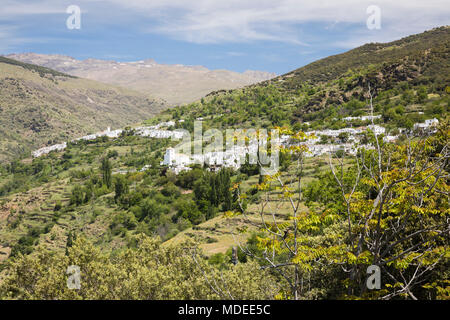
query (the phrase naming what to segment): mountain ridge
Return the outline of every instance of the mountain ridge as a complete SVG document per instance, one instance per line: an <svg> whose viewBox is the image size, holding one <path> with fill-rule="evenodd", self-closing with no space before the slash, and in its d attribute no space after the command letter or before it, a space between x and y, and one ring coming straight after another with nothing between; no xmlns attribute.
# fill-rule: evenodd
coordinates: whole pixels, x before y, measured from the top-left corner
<svg viewBox="0 0 450 320"><path fill-rule="evenodd" d="M10 54L6 56L13 59L46 67L75 76L86 78L110 84L122 86L131 89L165 100L170 104L182 104L195 101L213 91L223 89L233 89L249 85L273 78L277 74L262 71L248 70L241 73L222 69L211 70L203 66L174 64L158 64L154 59L150 59L128 62L124 62L91 58L83 60L78 60L72 57L54 54L48 55L33 53L23 53L21 54Z"/></svg>
<svg viewBox="0 0 450 320"><path fill-rule="evenodd" d="M187 106L184 110L171 110L166 112L173 114L193 114L193 118L212 116L222 114L228 119L221 119L230 125L253 125L258 122L266 126L293 125L321 117L332 112L349 115L352 111L348 104L367 102L369 83L374 95L393 90L401 84L410 91L407 95L416 95L412 87L429 86L429 93L439 92L444 94L450 80L450 28L445 26L383 44L367 44L340 54L321 59L273 79L240 89L215 91L210 94L201 102ZM386 100L387 105L394 103L394 96ZM400 92L404 92L405 88L397 88ZM220 121L216 118L215 123L220 126Z"/></svg>
<svg viewBox="0 0 450 320"><path fill-rule="evenodd" d="M345 73L350 69L355 69L359 67L363 58L367 59L366 64L388 63L394 59L407 58L409 50L414 49L415 51L426 50L439 44L448 44L450 41L450 26L442 26L418 34L410 35L394 41L381 43L368 43L342 53L323 58L267 81L264 83L274 83L281 80L300 81L315 83L331 80ZM359 59L354 58L359 55Z"/></svg>
<svg viewBox="0 0 450 320"><path fill-rule="evenodd" d="M22 63L3 57L0 61L0 132L2 133L0 162L21 155L28 155L31 150L56 142L65 141L78 135L106 129L108 127L123 126L140 121L149 117L165 108L165 104L138 92L85 79L78 78L45 68Z"/></svg>

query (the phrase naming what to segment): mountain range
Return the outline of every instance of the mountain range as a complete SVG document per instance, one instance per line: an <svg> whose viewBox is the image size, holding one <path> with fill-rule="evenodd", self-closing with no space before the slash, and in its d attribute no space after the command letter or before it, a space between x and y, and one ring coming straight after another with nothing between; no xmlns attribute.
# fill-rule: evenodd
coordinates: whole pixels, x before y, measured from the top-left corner
<svg viewBox="0 0 450 320"><path fill-rule="evenodd" d="M0 58L0 297L60 299L66 285L65 266L74 259L85 259L83 279L99 279L88 283L86 297L95 299L100 287L108 292L135 277L138 281L116 297L130 299L129 292L139 292L157 279L165 282L165 275L188 276L186 293L204 280L202 273L196 281L190 277L199 264L192 263L191 251L179 245L197 243L212 274L222 275L223 270L237 271L257 263L240 250L237 265L232 264L232 248L241 243L267 258L267 244L275 248L273 235L292 242L291 223L299 221L302 234L299 258L312 277L310 291L305 299L345 299L349 281L341 266L322 268L326 264L311 265L326 255L334 262L347 236L347 221L354 225L349 228L355 237L365 226L357 223L366 217L372 226L369 233L377 234L371 212L375 199L388 198L380 228L392 230L392 239L382 247L391 247L393 256L399 256L400 242L415 246L412 241L435 241L437 227L446 226L436 248L424 246L425 269L433 256L445 257L448 251L448 194L448 127L450 103L450 27L441 27L389 43L370 43L341 54L322 59L281 76L233 89L224 85L198 91L188 99L185 94L216 73L201 67L161 66L150 60L130 63L91 60L79 61L68 57L27 54ZM161 135L137 135L136 126L153 126L164 130L185 129L192 133L195 121L200 118L204 129L263 128L299 133L294 141L315 132L319 136L307 147L311 153L294 144L292 150L301 150L301 156L288 152L280 152L280 171L276 179L262 177L258 165L247 164L236 167L190 165L177 173L173 171L176 161L165 163L167 151L180 143ZM65 149L30 159L30 151L108 128L124 128L119 136L68 143ZM440 124L435 133L424 131L424 144L413 148L408 140L414 134L418 141L423 133L413 128L427 120ZM390 270L417 274L416 264L408 265L422 254L412 256L384 266ZM360 161L344 149L344 143L354 147L376 144L384 151L378 153L382 165L377 165L374 149L359 149ZM411 184L402 180L381 198L378 186L408 174L414 177ZM373 263L364 252L357 256L345 250L342 261L361 261L361 266ZM442 262L429 279L447 279L448 262ZM172 266L184 255L189 255L185 268L160 269L166 265ZM434 294L421 283L414 292L419 298ZM241 282L233 287L249 288L255 282L235 273ZM159 236L158 243L141 246L138 238ZM284 231L265 236L263 229L278 224ZM120 278L108 277L107 273L124 275L113 286L100 281ZM174 104L199 99L192 103L175 106L161 100L172 95ZM332 151L313 154L314 149L331 146L337 158L332 158ZM379 140L374 138L371 123L383 129ZM112 269L97 269L110 260L118 264ZM293 191L300 194L293 219ZM413 168L408 168L410 152L416 152ZM398 283L386 277L389 288L395 291ZM135 248L144 252L143 258L130 255ZM359 180L353 188L351 205L345 193ZM420 166L434 172L410 173ZM259 73L246 72L251 79L261 77ZM279 187L272 184L277 179L287 183ZM165 86L164 97L154 89ZM143 270L157 273L141 278ZM379 169L381 175L372 180L371 174ZM329 171L334 162L340 173ZM397 235L397 227L406 226L403 233ZM130 277L130 265L139 267ZM250 274L257 275L263 269L259 266ZM181 292L178 279L172 287ZM282 259L288 250L277 250ZM363 116L374 114L373 123ZM165 248L181 248L168 254ZM162 252L156 259L149 252ZM147 259L156 265L141 265ZM354 218L347 220L348 207ZM428 193L435 186L439 187L438 192ZM178 86L184 95L175 95ZM71 300L76 291L67 291ZM434 173L442 179L438 185ZM163 297L180 297L172 293ZM283 283L280 276L274 283ZM425 181L420 190L416 185ZM150 73L159 69L160 75ZM154 291L160 290L159 281ZM427 229L415 230L422 225Z"/></svg>
<svg viewBox="0 0 450 320"><path fill-rule="evenodd" d="M0 162L19 155L29 156L31 150L54 143L66 141L84 134L96 132L110 127L114 128L137 122L150 117L166 107L163 103L139 92L72 76L49 69L16 61L0 56Z"/></svg>
<svg viewBox="0 0 450 320"><path fill-rule="evenodd" d="M249 70L241 73L225 70L210 70L202 66L186 66L178 64L173 65L156 63L156 61L151 59L133 62L122 62L94 59L78 60L71 57L60 55L48 55L32 53L25 53L21 54L11 54L6 57L24 62L46 67L72 75L123 87L138 91L156 98L162 99L170 105L184 104L197 100L211 92L222 89L234 89L273 78L277 74L266 72Z"/></svg>
<svg viewBox="0 0 450 320"><path fill-rule="evenodd" d="M3 138L0 143L0 161L19 155L27 155L33 149L104 129L109 126L113 128L140 122L169 107L168 101L177 104L205 97L195 103L185 105L184 118L223 115L215 120L215 125L225 127L233 124L268 125L293 124L311 120L323 121L332 113L346 113L350 109L346 105L353 99L362 100L367 99L367 89L370 82L376 94L392 89L401 82L429 85L443 89L449 81L450 67L449 49L450 37L449 27L441 27L389 43L375 43L367 44L344 53L319 60L281 76L255 71L248 71L242 74L228 71L211 71L203 67L189 67L178 65L161 65L152 60L124 63L91 59L80 61L66 56L33 54L15 54L0 58L0 129ZM170 111L171 116L181 113L176 108ZM398 125L407 125L399 120Z"/></svg>

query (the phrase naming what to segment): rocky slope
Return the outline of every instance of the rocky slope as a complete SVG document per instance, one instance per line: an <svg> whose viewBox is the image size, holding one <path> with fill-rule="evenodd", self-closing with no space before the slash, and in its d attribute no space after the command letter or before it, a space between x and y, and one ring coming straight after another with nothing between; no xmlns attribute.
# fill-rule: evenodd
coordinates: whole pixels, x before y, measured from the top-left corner
<svg viewBox="0 0 450 320"><path fill-rule="evenodd" d="M0 58L0 161L4 161L18 155L28 156L31 150L56 142L66 141L79 135L103 130L109 126L113 128L122 126L144 120L163 109L163 104L138 92L75 77L71 77L55 71L5 58Z"/></svg>
<svg viewBox="0 0 450 320"><path fill-rule="evenodd" d="M71 57L59 55L47 55L31 53L13 54L7 56L10 58L46 67L72 75L102 82L121 86L139 91L164 100L171 104L180 104L192 102L206 95L212 91L223 89L233 89L267 80L273 78L276 74L258 71L247 71L240 73L224 70L210 70L201 66L193 66L158 64L153 59L133 62L121 62L92 59L78 60Z"/></svg>

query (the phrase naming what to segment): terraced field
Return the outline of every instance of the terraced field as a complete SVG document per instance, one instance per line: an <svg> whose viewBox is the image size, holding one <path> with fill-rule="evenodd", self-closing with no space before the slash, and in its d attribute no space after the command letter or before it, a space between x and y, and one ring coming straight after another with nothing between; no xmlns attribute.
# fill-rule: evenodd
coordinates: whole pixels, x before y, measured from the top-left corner
<svg viewBox="0 0 450 320"><path fill-rule="evenodd" d="M224 253L232 247L245 243L247 239L253 232L257 232L259 227L263 227L263 220L272 224L274 220L278 223L282 223L288 220L292 212L291 204L287 200L279 199L280 192L274 192L269 200L269 204L262 213L261 209L261 204L253 204L249 206L246 215L241 215L228 218L223 215L216 217L201 224L180 232L173 238L165 242L164 245L177 244L189 239L198 242L206 255L210 256L217 253ZM303 188L316 179L317 174L329 170L328 157L317 158L306 158L304 165L304 176L302 180ZM292 164L288 172L282 174L281 179L284 181L292 181L286 185L295 190L298 184L293 179L293 175L296 169L296 165ZM254 176L242 183L241 188L245 190L258 183L258 176ZM306 212L307 208L302 203L301 208L301 212ZM352 160L346 159L346 166ZM240 231L246 228L245 232Z"/></svg>

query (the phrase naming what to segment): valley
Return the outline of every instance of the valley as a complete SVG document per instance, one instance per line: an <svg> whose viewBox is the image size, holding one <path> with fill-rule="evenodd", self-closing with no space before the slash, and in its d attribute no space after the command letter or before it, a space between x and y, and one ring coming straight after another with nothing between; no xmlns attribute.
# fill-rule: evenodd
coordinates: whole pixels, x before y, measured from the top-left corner
<svg viewBox="0 0 450 320"><path fill-rule="evenodd" d="M109 126L122 126L134 123L140 119L149 117L166 108L164 104L152 98L131 90L110 86L93 81L72 77L47 69L25 64L5 58L0 58L0 129L2 137L0 144L0 161L6 161L19 156L28 156L31 150L56 142L63 142L84 133Z"/></svg>
<svg viewBox="0 0 450 320"><path fill-rule="evenodd" d="M55 67L56 71L11 60L0 60L0 113L4 134L0 144L3 156L0 168L0 297L14 298L87 299L224 299L231 296L241 299L448 299L448 190L450 79L450 28L442 27L389 43L367 45L311 63L290 73L257 83L217 88L213 93L190 89L189 103L168 108L166 104L143 93L75 77L95 74L97 67L78 73L85 63L98 63L102 69L105 62L72 62L76 67L65 64L67 57L21 56L22 60ZM209 151L213 141L204 137L209 130L223 149L227 141L221 139L229 129L270 133L263 142L244 135L231 139L244 144L226 151ZM77 291L66 289L64 270L70 263L79 264L92 287ZM380 264L387 276L381 290L369 291L364 288L367 266ZM266 155L278 156L278 170L266 176L261 168L263 148ZM183 141L186 151L199 144L204 151L199 155L174 149ZM193 135L201 122L201 139L180 140L187 134ZM125 66L129 70L154 63L149 61ZM212 290L205 278L206 273L220 290ZM258 163L249 163L250 155L257 154ZM118 81L113 84L131 87L137 85Z"/></svg>

